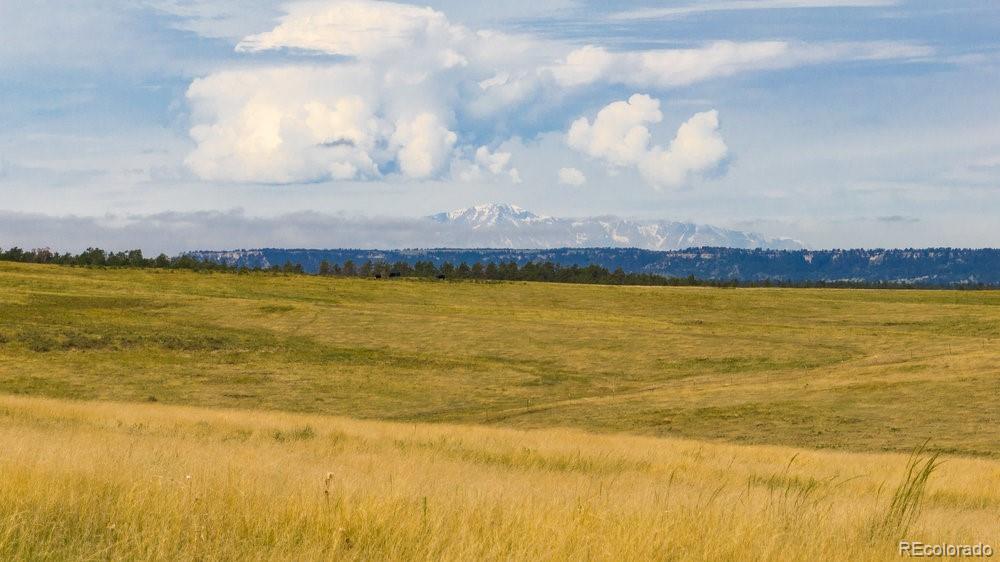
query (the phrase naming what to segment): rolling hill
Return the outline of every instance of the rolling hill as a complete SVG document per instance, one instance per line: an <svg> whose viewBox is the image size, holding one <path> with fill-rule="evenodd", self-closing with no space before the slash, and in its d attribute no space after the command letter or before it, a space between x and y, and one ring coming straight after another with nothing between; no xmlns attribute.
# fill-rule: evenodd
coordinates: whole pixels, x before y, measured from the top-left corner
<svg viewBox="0 0 1000 562"><path fill-rule="evenodd" d="M1000 291L946 291L669 288L402 279L382 280L257 273L67 267L3 262L0 270L0 559L595 560L898 560L899 540L996 546L1000 531L1000 422L996 410Z"/></svg>

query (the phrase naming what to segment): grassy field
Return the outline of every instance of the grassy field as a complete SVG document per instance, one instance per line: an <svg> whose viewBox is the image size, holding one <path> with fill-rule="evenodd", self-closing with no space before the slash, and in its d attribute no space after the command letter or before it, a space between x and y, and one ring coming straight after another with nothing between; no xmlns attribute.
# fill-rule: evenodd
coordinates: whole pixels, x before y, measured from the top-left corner
<svg viewBox="0 0 1000 562"><path fill-rule="evenodd" d="M632 436L596 435L568 429L529 430L367 421L313 415L215 410L157 404L90 403L0 396L0 558L7 560L268 560L610 560L857 561L898 559L897 539L974 544L1000 540L1000 461L950 457L894 511L891 500L906 477L905 455L813 451Z"/></svg>
<svg viewBox="0 0 1000 562"><path fill-rule="evenodd" d="M897 560L897 541L1000 544L1000 292L652 288L541 284L338 279L264 274L200 274L180 271L79 269L0 263L0 559L187 560L275 559L440 560ZM908 473L908 455L926 442L927 447Z"/></svg>
<svg viewBox="0 0 1000 562"><path fill-rule="evenodd" d="M569 426L587 430L848 450L909 452L928 440L935 451L1000 459L1000 292L811 290L617 287L549 284L350 280L294 276L213 274L144 270L92 270L0 263L0 393L293 411L374 419L502 425L523 428Z"/></svg>

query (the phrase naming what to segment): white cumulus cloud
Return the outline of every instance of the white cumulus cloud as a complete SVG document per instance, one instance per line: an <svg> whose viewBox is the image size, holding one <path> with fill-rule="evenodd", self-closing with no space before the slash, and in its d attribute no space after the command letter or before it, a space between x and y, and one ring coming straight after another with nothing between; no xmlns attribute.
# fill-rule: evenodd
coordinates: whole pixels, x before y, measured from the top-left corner
<svg viewBox="0 0 1000 562"><path fill-rule="evenodd" d="M294 67L222 72L195 81L187 91L195 122L190 134L197 144L186 163L198 175L207 180L282 183L316 181L326 179L372 179L380 176L379 166L394 158L384 147L398 123L374 105L362 85L372 81L363 67L340 66L332 68Z"/></svg>
<svg viewBox="0 0 1000 562"><path fill-rule="evenodd" d="M449 173L461 179L508 175L516 183L521 175L503 152L478 152L484 142L502 144L518 135L526 139L545 132L533 123L553 120L569 92L611 83L661 90L742 72L842 60L905 58L927 54L928 48L901 43L806 44L782 41L718 42L692 48L613 52L602 46L584 46L530 35L471 29L454 23L441 11L412 5L362 0L293 2L273 29L244 37L235 48L249 55L272 51L293 51L292 56L272 55L270 66L253 65L213 73L192 82L187 95L192 115L191 137L197 144L185 162L201 179L224 182L294 183L333 180L379 180L393 175L416 179L444 178ZM592 123L583 118L570 129L570 145L615 166L638 166L666 185L670 176L661 170L683 166L698 171L697 158L674 150L653 148L649 126L662 120L657 101L647 96L633 96L629 101L610 104ZM326 56L303 58L301 52ZM167 1L176 13L180 3Z"/></svg>
<svg viewBox="0 0 1000 562"><path fill-rule="evenodd" d="M591 156L603 159L612 165L625 166L638 164L648 153L651 134L646 124L661 122L660 101L643 94L634 94L629 100L614 102L601 109L592 123L584 116L573 123L566 138L569 146Z"/></svg>
<svg viewBox="0 0 1000 562"><path fill-rule="evenodd" d="M645 94L635 94L626 101L616 101L601 109L593 121L583 117L573 123L566 136L567 144L574 149L606 163L612 168L636 167L645 179L655 187L676 187L686 182L691 175L708 172L720 165L726 158L728 151L719 131L718 111L697 113L680 126L675 137L667 148L652 144L652 135L647 125L658 123L663 119L659 101Z"/></svg>
<svg viewBox="0 0 1000 562"><path fill-rule="evenodd" d="M719 131L718 111L713 110L695 114L679 128L676 136L666 150L655 146L640 163L639 168L644 177L656 187L673 187L683 184L690 175L712 171L724 161L728 153L728 149Z"/></svg>

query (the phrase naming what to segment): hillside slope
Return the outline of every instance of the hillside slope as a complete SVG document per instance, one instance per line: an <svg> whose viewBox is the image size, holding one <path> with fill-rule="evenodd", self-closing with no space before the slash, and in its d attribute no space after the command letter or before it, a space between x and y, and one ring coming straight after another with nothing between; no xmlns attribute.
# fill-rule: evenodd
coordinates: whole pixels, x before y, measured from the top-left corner
<svg viewBox="0 0 1000 562"><path fill-rule="evenodd" d="M183 271L82 269L2 263L0 277L0 392L87 399L154 400L165 403L297 411L393 420L473 423L525 427L570 426L592 430L839 449L909 451L927 441L937 450L967 455L1000 457L1000 394L996 365L1000 363L1000 292L808 290L616 287L579 285L342 279L266 274L201 274Z"/></svg>

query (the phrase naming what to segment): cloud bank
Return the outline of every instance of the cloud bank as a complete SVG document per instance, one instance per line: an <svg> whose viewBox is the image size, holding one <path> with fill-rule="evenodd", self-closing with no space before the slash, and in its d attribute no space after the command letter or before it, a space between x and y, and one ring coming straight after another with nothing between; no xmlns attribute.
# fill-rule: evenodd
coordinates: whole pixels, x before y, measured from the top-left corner
<svg viewBox="0 0 1000 562"><path fill-rule="evenodd" d="M522 181L517 166L496 148L513 137L528 138L547 132L527 122L525 116L542 115L559 120L562 99L584 90L596 95L616 85L661 91L742 72L759 71L844 60L903 59L928 55L927 47L895 42L810 44L786 41L716 42L677 49L616 51L597 45L581 46L531 35L471 29L450 21L444 13L430 8L363 0L294 2L273 29L241 38L235 48L251 62L238 69L222 70L193 81L187 93L193 123L189 133L197 145L185 163L200 178L207 181L282 184L351 180L357 181L455 179L461 181ZM631 108L626 124L614 125L599 116L591 131L578 141L584 152L618 166L636 166L653 186L674 186L715 165L726 153L714 111L696 115L681 127L674 142L666 148L651 146L647 125L662 120L658 109Z"/></svg>
<svg viewBox="0 0 1000 562"><path fill-rule="evenodd" d="M0 247L17 246L28 249L47 246L54 250L78 252L93 246L115 251L139 248L151 256L161 252L174 254L184 251L279 247L284 248L319 248L393 249L412 248L479 248L638 247L650 249L671 249L703 245L745 247L799 247L797 242L707 226L667 221L639 221L611 216L564 218L540 217L525 211L526 218L513 221L486 222L457 220L443 221L427 217L412 218L334 215L315 212L300 212L270 217L250 216L239 210L224 212L159 213L148 215L107 215L103 217L56 217L34 214L0 212Z"/></svg>

